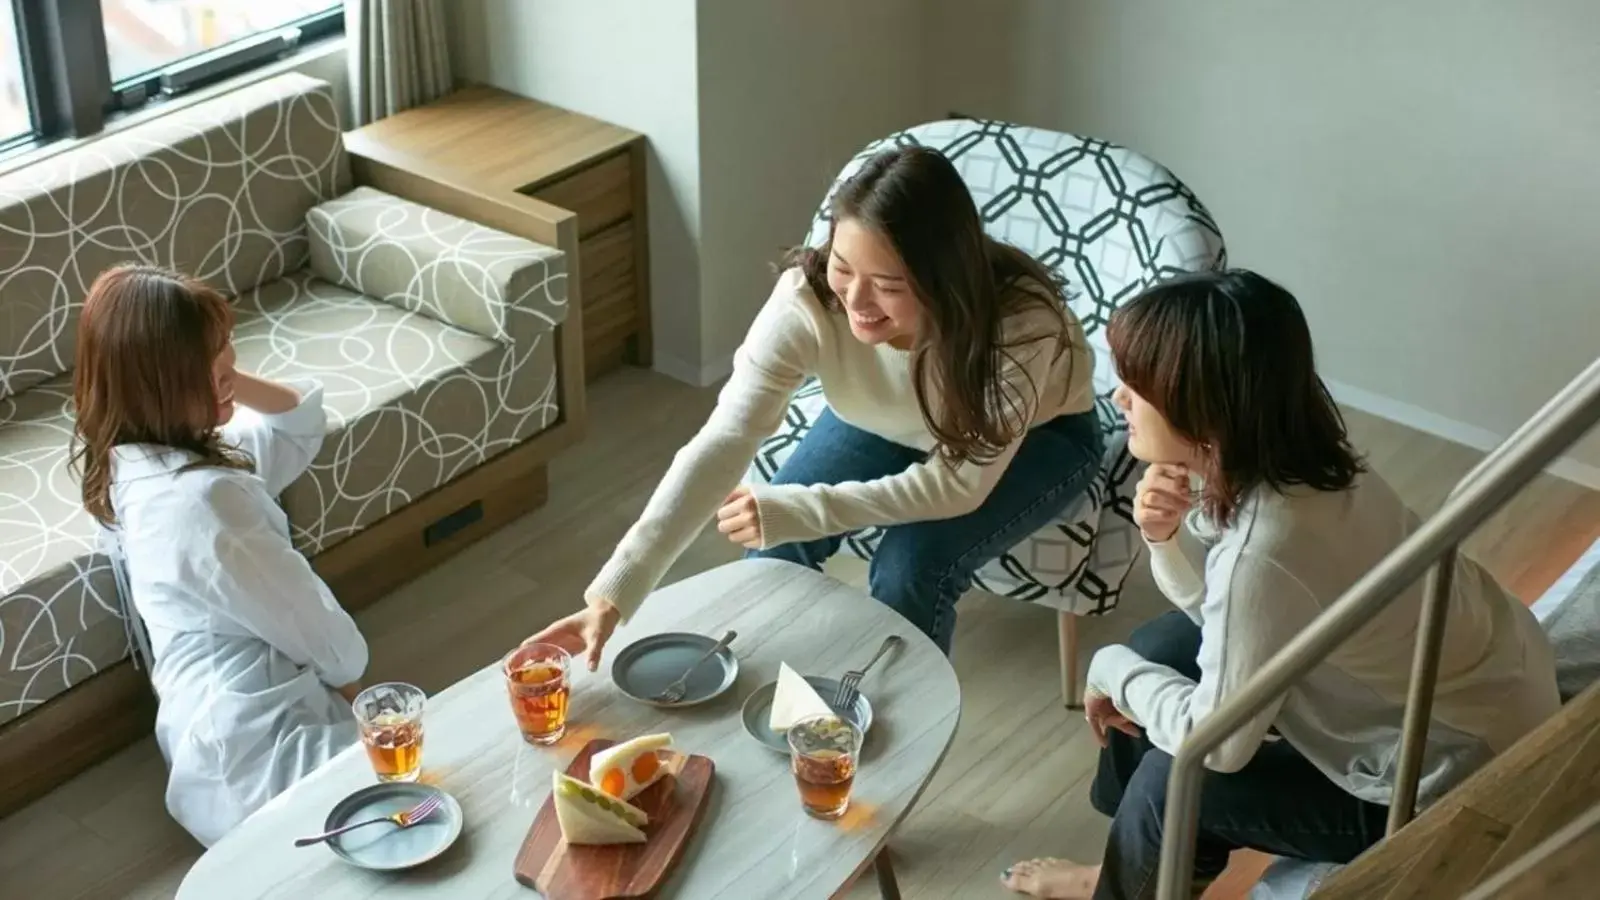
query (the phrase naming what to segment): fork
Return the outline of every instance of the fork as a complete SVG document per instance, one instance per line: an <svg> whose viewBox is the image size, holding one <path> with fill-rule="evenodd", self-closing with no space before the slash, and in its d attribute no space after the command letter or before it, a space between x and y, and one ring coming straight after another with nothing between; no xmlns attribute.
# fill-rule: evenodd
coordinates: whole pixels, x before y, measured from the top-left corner
<svg viewBox="0 0 1600 900"><path fill-rule="evenodd" d="M891 635L884 641L870 661L861 669L847 672L841 680L833 702L835 709L848 710L852 709L859 695L859 684L870 669L891 649L903 643L903 639L897 635Z"/></svg>
<svg viewBox="0 0 1600 900"><path fill-rule="evenodd" d="M412 808L384 816L347 825L319 835L294 840L294 847L302 847L314 845L359 828L384 822L391 822L403 830L418 824L440 808L443 803L442 797L434 793Z"/></svg>
<svg viewBox="0 0 1600 900"><path fill-rule="evenodd" d="M680 702L686 694L688 679L700 666L727 647L737 635L736 631L728 630L717 643L683 673L679 678L662 691L654 696L654 700L664 703L673 704Z"/></svg>

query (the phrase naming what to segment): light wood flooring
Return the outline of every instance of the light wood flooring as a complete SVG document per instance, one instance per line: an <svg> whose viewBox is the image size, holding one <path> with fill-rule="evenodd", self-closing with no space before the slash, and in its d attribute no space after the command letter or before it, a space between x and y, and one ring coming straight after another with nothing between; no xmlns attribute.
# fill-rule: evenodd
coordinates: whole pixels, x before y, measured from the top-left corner
<svg viewBox="0 0 1600 900"><path fill-rule="evenodd" d="M552 466L551 502L357 616L372 646L371 679L404 679L434 693L496 659L503 651L556 616L579 606L582 589L641 507L674 452L705 418L715 392L693 389L652 373L630 369L590 386L591 436ZM1059 704L1054 612L976 594L963 601L953 658L967 699L955 745L922 802L891 843L905 895L914 899L1008 897L996 882L1001 869L1018 858L1043 855L1095 860L1103 844L1106 824L1085 799L1096 750L1081 718ZM8 900L67 900L71 898L170 898L200 849L166 815L163 806L164 769L152 739L146 739L0 823L0 896ZM1544 476L1476 536L1468 549L1530 603L1600 532L1600 494ZM1429 513L1481 454L1367 415L1349 413L1352 432L1373 463L1420 512ZM1083 623L1085 651L1118 638L1164 605L1140 566L1118 613ZM708 528L668 576L670 581L736 558L737 551ZM1210 897L1241 896L1252 867L1244 865L1232 885L1214 885ZM865 567L845 561L834 574L860 583ZM865 883L850 892L852 900L877 896Z"/></svg>

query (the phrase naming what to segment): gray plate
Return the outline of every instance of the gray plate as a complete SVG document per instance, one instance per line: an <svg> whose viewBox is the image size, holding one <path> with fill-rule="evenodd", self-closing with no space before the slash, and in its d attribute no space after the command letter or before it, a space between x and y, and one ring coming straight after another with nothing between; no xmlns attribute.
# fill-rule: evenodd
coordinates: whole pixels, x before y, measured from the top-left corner
<svg viewBox="0 0 1600 900"><path fill-rule="evenodd" d="M370 825L331 839L325 843L335 854L358 867L382 871L400 870L423 864L442 854L460 835L463 824L463 811L455 799L438 788L423 784L394 782L372 785L347 796L329 812L324 830L332 830L347 824L388 815L411 808L432 795L442 795L444 803L424 821L406 829L386 823Z"/></svg>
<svg viewBox="0 0 1600 900"><path fill-rule="evenodd" d="M742 710L743 725L747 733L768 748L788 756L790 752L785 733L772 731L768 724L776 685L776 681L758 687L747 699ZM864 741L873 721L872 707L864 694L859 694L853 708L847 710L833 707L832 698L837 694L839 683L837 679L806 675L804 678L830 706L835 713L855 725L862 733Z"/></svg>
<svg viewBox="0 0 1600 900"><path fill-rule="evenodd" d="M703 703L725 693L733 684L738 672L738 661L727 647L697 667L687 681L686 692L680 703L668 704L652 699L670 685L717 643L716 639L704 635L689 633L663 633L645 637L624 648L614 660L611 671L612 679L623 692L634 699L660 707L683 707Z"/></svg>

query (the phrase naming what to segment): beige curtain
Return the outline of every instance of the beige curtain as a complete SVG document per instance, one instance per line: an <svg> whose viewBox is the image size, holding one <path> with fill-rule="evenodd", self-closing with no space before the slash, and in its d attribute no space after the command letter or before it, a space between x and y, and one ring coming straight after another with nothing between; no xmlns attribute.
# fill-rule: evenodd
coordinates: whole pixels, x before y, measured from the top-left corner
<svg viewBox="0 0 1600 900"><path fill-rule="evenodd" d="M346 0L346 33L350 40L349 59L356 127L444 96L452 88L446 20L445 0Z"/></svg>

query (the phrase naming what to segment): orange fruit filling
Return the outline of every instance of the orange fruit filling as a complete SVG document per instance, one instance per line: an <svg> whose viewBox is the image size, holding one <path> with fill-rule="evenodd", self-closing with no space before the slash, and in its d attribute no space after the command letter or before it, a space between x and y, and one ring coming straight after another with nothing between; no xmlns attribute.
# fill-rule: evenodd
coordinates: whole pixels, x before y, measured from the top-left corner
<svg viewBox="0 0 1600 900"><path fill-rule="evenodd" d="M658 772L660 765L658 754L653 751L639 755L632 763L631 770L634 781L638 784L645 784Z"/></svg>

